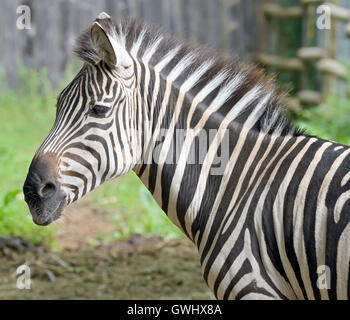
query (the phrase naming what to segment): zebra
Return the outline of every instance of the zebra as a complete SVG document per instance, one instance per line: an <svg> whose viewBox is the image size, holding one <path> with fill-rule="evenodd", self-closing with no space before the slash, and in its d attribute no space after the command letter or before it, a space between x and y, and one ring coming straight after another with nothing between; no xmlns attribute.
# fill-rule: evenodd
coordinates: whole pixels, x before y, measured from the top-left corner
<svg viewBox="0 0 350 320"><path fill-rule="evenodd" d="M56 119L50 132L37 151L32 161L23 187L23 191L34 222L44 227L59 218L66 207L103 183L133 170L138 176L173 223L178 226L197 248L204 279L217 299L348 299L350 294L349 278L350 242L350 147L309 135L293 125L284 114L282 101L285 93L274 90L274 79L267 76L257 67L243 64L236 58L222 57L207 47L182 41L154 26L142 21L126 18L116 21L103 11L90 26L77 38L74 52L84 63L80 71L57 98ZM203 140L207 147L203 152Z"/></svg>

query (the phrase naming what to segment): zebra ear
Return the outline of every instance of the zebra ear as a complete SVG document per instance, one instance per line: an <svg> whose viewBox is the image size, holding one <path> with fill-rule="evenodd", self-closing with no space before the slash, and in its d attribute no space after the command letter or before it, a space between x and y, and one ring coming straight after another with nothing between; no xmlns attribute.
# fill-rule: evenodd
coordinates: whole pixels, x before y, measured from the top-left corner
<svg viewBox="0 0 350 320"><path fill-rule="evenodd" d="M95 22L92 27L91 30L91 38L93 46L101 60L105 61L108 65L112 66L116 66L117 60L115 52L113 47L107 35L98 22Z"/></svg>
<svg viewBox="0 0 350 320"><path fill-rule="evenodd" d="M132 69L133 62L129 54L124 47L120 45L114 37L110 35L108 31L112 29L111 24L110 18L106 13L101 13L96 20L92 26L91 31L91 38L92 44L94 48L99 56L101 60L105 61L110 67L116 68L123 73L127 70L129 74Z"/></svg>

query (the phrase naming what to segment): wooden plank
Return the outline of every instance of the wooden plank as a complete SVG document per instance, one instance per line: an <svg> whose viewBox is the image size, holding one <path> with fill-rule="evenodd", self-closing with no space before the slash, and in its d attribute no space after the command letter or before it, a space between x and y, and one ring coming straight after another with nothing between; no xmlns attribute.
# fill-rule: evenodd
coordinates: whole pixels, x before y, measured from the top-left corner
<svg viewBox="0 0 350 320"><path fill-rule="evenodd" d="M236 15L236 19L238 26L236 30L236 37L238 46L238 50L237 51L239 56L241 60L245 60L246 56L247 58L245 46L246 31L244 28L244 8L242 3L243 1L231 9L233 9L237 11Z"/></svg>
<svg viewBox="0 0 350 320"><path fill-rule="evenodd" d="M0 45L4 47L3 56L4 66L6 77L6 85L11 88L17 88L21 85L18 78L18 74L20 59L20 48L18 42L19 34L27 30L18 30L16 26L16 22L18 16L16 11L19 4L18 0L13 1L9 0L5 0L2 4L2 8L5 14L2 16L4 29L2 29L3 35L3 41Z"/></svg>
<svg viewBox="0 0 350 320"><path fill-rule="evenodd" d="M301 18L302 16L302 9L300 6L288 7L283 7L277 4L271 3L267 3L269 4L264 5L263 10L266 16L275 18L284 19L290 19Z"/></svg>
<svg viewBox="0 0 350 320"><path fill-rule="evenodd" d="M329 3L329 2L325 4L330 8L331 15L333 19L336 19L346 22L350 21L350 9L348 9L344 7L338 6L332 3Z"/></svg>
<svg viewBox="0 0 350 320"><path fill-rule="evenodd" d="M189 21L189 36L191 41L198 41L200 23L199 18L198 12L198 8L196 0L190 0L189 3L190 20Z"/></svg>
<svg viewBox="0 0 350 320"><path fill-rule="evenodd" d="M190 33L191 35L190 25L191 15L190 6L191 0L180 0L181 2L182 14L182 18L183 28L182 26L183 32L183 38L185 39L189 39L191 38Z"/></svg>
<svg viewBox="0 0 350 320"><path fill-rule="evenodd" d="M272 67L283 70L296 71L300 72L303 71L304 67L302 60L295 58L286 58L282 56L261 53L257 55L257 60L264 65Z"/></svg>
<svg viewBox="0 0 350 320"><path fill-rule="evenodd" d="M207 37L206 42L211 46L214 48L219 48L219 44L218 35L220 31L218 23L219 19L218 12L219 12L217 4L215 1L207 1L207 5L206 6L209 13L207 20Z"/></svg>
<svg viewBox="0 0 350 320"><path fill-rule="evenodd" d="M184 33L182 20L181 1L179 0L172 0L173 17L174 23L174 34L180 38L184 39Z"/></svg>
<svg viewBox="0 0 350 320"><path fill-rule="evenodd" d="M128 0L128 15L131 17L138 17L137 0Z"/></svg>
<svg viewBox="0 0 350 320"><path fill-rule="evenodd" d="M228 20L227 7L227 0L223 0L221 1L220 2L220 19L221 25L220 46L223 51L227 53L227 51L228 53L230 48L227 34L226 27L229 22Z"/></svg>
<svg viewBox="0 0 350 320"><path fill-rule="evenodd" d="M148 1L143 10L143 17L145 20L155 24L160 25L162 24L162 1L164 0L152 0L151 3Z"/></svg>
<svg viewBox="0 0 350 320"><path fill-rule="evenodd" d="M347 71L345 67L339 62L337 60L324 58L325 59L321 59L317 64L317 67L320 72L324 73L333 77L337 77L343 79L344 81L347 77Z"/></svg>

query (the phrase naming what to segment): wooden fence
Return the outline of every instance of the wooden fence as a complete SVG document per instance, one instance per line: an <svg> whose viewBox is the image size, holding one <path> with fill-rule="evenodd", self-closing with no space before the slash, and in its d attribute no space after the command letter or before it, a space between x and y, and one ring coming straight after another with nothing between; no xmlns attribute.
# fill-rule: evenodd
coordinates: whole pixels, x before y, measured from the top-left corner
<svg viewBox="0 0 350 320"><path fill-rule="evenodd" d="M348 87L348 73L347 66L350 67L350 0L332 0L328 1L316 0L265 0L262 9L265 19L264 41L265 47L257 56L257 62L264 64L272 73L293 73L298 75L294 79L292 91L295 95L286 101L287 105L292 109L298 110L302 107L308 105L318 105L324 102L328 94L335 94L341 97L350 92ZM295 23L295 35L281 33L281 25L289 25ZM286 55L286 47L290 48L291 56ZM293 41L286 41L286 37L293 37ZM322 5L325 10L316 10ZM326 18L330 18L328 27L327 23Z"/></svg>
<svg viewBox="0 0 350 320"><path fill-rule="evenodd" d="M58 84L67 65L71 59L71 50L76 35L89 25L101 11L105 11L116 18L126 15L134 17L141 17L149 21L162 26L172 33L182 38L208 44L220 51L229 54L237 54L245 61L251 61L259 43L258 20L261 0L100 0L5 0L1 0L0 9L0 68L5 69L6 81L10 87L18 87L18 69L22 62L29 67L37 69L44 67L48 69L50 79L54 86ZM19 16L16 9L21 5L27 5L31 10L31 29L19 30L16 26L16 22Z"/></svg>

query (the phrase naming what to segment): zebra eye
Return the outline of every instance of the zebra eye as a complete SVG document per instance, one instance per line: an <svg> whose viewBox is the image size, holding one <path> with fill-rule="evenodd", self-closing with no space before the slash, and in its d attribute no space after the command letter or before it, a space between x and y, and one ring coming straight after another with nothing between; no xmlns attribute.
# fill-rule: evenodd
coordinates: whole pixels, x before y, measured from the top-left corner
<svg viewBox="0 0 350 320"><path fill-rule="evenodd" d="M105 106L99 105L94 105L91 109L90 107L89 114L97 116L103 116L111 109Z"/></svg>

